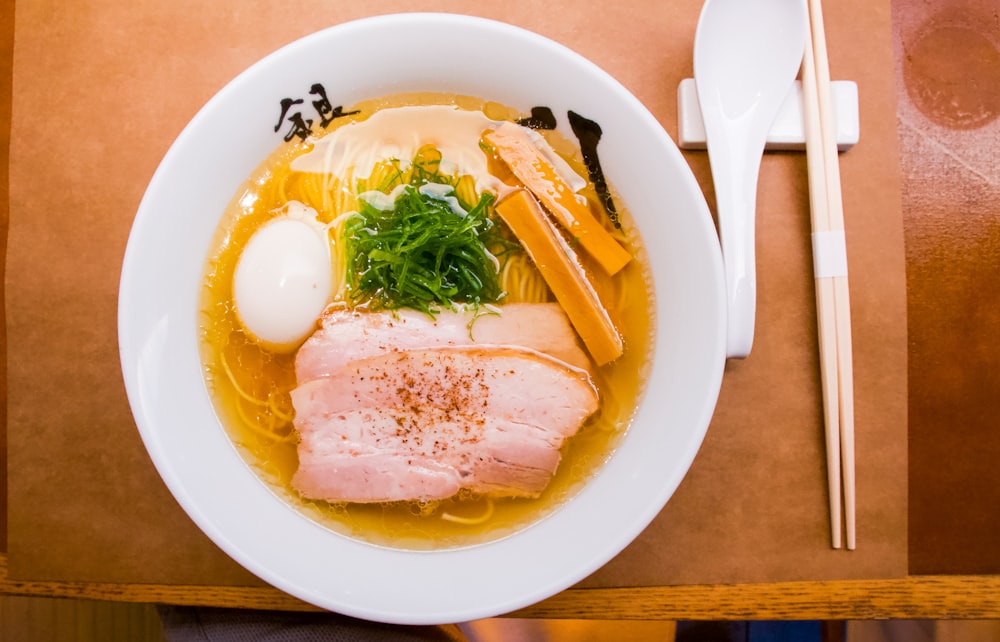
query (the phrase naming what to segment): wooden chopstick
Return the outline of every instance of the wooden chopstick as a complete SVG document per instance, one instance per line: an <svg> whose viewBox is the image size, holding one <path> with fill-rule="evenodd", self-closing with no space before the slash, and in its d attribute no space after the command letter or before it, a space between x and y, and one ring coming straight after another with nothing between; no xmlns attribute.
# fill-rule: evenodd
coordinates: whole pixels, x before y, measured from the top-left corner
<svg viewBox="0 0 1000 642"><path fill-rule="evenodd" d="M832 110L829 68L820 0L808 0L810 23L802 69L803 101L805 117L810 198L812 217L814 262L816 283L821 375L824 403L832 547L841 547L841 489L843 493L843 510L847 549L852 550L856 547L854 436L854 401L851 328L842 199L835 117Z"/></svg>

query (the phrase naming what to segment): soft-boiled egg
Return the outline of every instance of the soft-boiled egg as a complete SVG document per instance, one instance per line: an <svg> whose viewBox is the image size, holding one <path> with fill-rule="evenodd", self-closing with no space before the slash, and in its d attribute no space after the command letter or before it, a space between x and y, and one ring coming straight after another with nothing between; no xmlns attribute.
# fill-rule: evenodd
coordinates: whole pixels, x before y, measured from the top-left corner
<svg viewBox="0 0 1000 642"><path fill-rule="evenodd" d="M313 332L317 321L332 296L332 276L330 248L326 226L316 221L316 212L299 202L290 202L282 215L266 223L251 236L239 259L234 273L233 294L237 316L247 332L271 349L282 351L292 351Z"/></svg>

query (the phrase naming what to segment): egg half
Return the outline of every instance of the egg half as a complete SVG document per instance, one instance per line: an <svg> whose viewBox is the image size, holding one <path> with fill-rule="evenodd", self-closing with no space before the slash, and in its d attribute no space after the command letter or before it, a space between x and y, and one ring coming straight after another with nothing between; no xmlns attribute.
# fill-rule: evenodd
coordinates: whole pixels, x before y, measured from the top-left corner
<svg viewBox="0 0 1000 642"><path fill-rule="evenodd" d="M330 246L326 227L317 221L315 211L298 202L291 202L282 215L266 223L251 236L239 259L234 273L233 294L236 313L246 331L269 348L279 351L293 351L314 331L317 321L332 296L332 275Z"/></svg>

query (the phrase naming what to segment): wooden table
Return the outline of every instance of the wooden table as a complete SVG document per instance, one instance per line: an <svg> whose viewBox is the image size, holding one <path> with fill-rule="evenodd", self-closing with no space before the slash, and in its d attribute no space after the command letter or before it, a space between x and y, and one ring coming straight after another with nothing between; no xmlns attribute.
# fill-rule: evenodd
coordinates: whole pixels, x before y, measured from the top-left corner
<svg viewBox="0 0 1000 642"><path fill-rule="evenodd" d="M997 245L989 241L973 247L945 242L959 237L993 241L998 235L989 219L1000 209L996 152L971 150L972 162L958 149L984 127L995 127L1000 107L995 61L1000 54L994 5L988 0L940 0L936 3L894 0L892 10L902 83L898 90L903 174L910 356L910 574L903 578L571 589L512 615L543 618L682 619L1000 618L1000 572L995 535L1000 519L995 462L1000 450L995 434L996 386L1000 348L993 339L998 305L985 299L996 290ZM9 594L270 609L312 609L307 604L269 587L10 579L7 554L0 554L0 592ZM0 121L10 122L14 6L8 2L2 10L3 88ZM944 151L969 175L925 163L928 147ZM914 115L920 114L957 135L958 139L931 140ZM971 184L972 200L929 199L935 189L958 191L963 180ZM8 166L9 127L2 127L2 170ZM940 436L960 426L965 439L941 442ZM981 375L974 379L960 376L970 359ZM966 319L960 336L952 341L954 320ZM961 465L936 466L929 453ZM965 501L964 488L977 488L979 496ZM7 183L1 182L0 203L7 206ZM0 551L6 551L6 530L0 527ZM6 462L6 442L0 437L0 461ZM936 57L927 59L928 47Z"/></svg>
<svg viewBox="0 0 1000 642"><path fill-rule="evenodd" d="M1000 575L951 575L946 576L911 576L904 579L721 585L705 585L604 589L570 589L530 607L509 614L514 617L558 619L687 620L799 619L806 620L895 619L1000 619ZM274 589L57 582L31 582L7 580L6 559L0 557L0 592L9 594L131 602L283 610L315 610L311 606Z"/></svg>

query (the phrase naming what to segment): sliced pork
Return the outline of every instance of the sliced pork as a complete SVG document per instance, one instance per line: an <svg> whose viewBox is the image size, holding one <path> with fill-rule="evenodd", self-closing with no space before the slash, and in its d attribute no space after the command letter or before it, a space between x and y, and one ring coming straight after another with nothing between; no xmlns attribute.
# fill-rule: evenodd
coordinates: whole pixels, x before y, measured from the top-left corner
<svg viewBox="0 0 1000 642"><path fill-rule="evenodd" d="M517 345L542 352L577 367L588 369L590 362L565 314L557 303L516 303L497 307L498 312L441 310L434 318L422 312L405 309L381 312L369 312L358 310L334 309L325 314L320 328L302 346L296 356L296 377L300 383L334 373L351 361L391 351L451 346L488 345Z"/></svg>
<svg viewBox="0 0 1000 642"><path fill-rule="evenodd" d="M296 412L295 425L300 435L298 470L292 483L304 496L332 501L366 502L445 499L463 488L490 495L536 497L544 490L558 466L562 444L598 409L598 395L587 372L537 351L505 346L438 347L390 352L355 359L324 376L303 383L291 393Z"/></svg>

